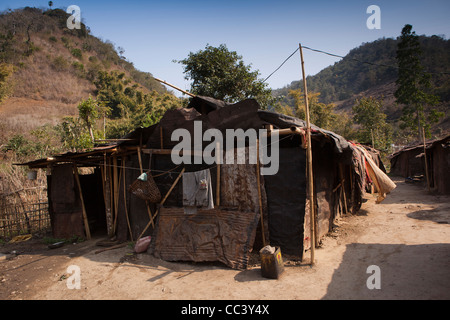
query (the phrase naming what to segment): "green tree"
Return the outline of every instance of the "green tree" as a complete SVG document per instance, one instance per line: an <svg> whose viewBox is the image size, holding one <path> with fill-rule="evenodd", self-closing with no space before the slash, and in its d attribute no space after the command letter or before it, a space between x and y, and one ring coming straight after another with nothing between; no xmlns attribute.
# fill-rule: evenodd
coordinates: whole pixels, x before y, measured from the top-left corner
<svg viewBox="0 0 450 320"><path fill-rule="evenodd" d="M61 122L57 125L55 129L59 134L64 150L79 151L90 149L94 146L91 135L87 131L84 122L80 118L70 117L64 117Z"/></svg>
<svg viewBox="0 0 450 320"><path fill-rule="evenodd" d="M421 62L422 51L420 45L419 38L412 29L411 25L407 24L403 28L399 39L396 56L398 65L398 77L396 81L397 88L394 94L397 103L404 105L402 111L401 124L401 129L409 129L418 133L418 139L421 140L422 136L422 128L424 128L427 136L430 136L430 130L431 124L438 122L443 113L431 108L438 103L439 99L436 95L429 93L431 86L431 76L424 69Z"/></svg>
<svg viewBox="0 0 450 320"><path fill-rule="evenodd" d="M98 120L100 116L99 111L99 106L96 100L94 100L90 95L89 98L86 100L81 101L78 106L79 113L79 117L83 120L87 128L93 144L95 139L94 135L93 128L95 124L96 120Z"/></svg>
<svg viewBox="0 0 450 320"><path fill-rule="evenodd" d="M192 80L191 85L191 93L198 95L209 96L227 102L234 103L249 98L255 98L264 110L276 100L271 93L271 89L266 87L268 85L258 78L259 74L258 70L254 71L251 70L251 65L245 65L241 56L234 51L229 51L225 44L222 44L218 47L207 45L204 50L200 50L196 53L190 52L187 58L177 62L184 65L184 69L185 79Z"/></svg>
<svg viewBox="0 0 450 320"><path fill-rule="evenodd" d="M372 142L372 146L383 151L389 151L390 145L392 142L392 128L386 121L386 114L383 113L382 108L382 102L372 97L365 97L356 101L356 103L352 109L354 122L360 125L361 127L357 134L357 137L360 142Z"/></svg>
<svg viewBox="0 0 450 320"><path fill-rule="evenodd" d="M338 119L338 115L334 111L334 104L330 104L320 103L319 100L320 93L310 92L308 94L308 104L310 112L310 122L319 127L325 129L329 130L333 130ZM289 95L294 101L296 109L295 110L295 116L301 119L305 119L306 113L305 109L304 96L300 88L296 90L290 90Z"/></svg>
<svg viewBox="0 0 450 320"><path fill-rule="evenodd" d="M11 65L4 63L0 63L0 103L10 94L11 90L11 86L9 82L8 83L8 79L13 72L13 68Z"/></svg>

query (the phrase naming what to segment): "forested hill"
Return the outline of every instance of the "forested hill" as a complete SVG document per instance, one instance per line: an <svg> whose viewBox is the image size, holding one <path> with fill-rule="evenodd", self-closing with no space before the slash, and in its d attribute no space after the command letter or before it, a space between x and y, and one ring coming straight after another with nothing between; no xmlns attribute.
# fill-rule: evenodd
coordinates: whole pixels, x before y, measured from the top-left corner
<svg viewBox="0 0 450 320"><path fill-rule="evenodd" d="M392 96L395 89L395 81L397 77L396 61L397 39L383 38L370 43L364 43L359 47L351 50L343 59L324 69L315 75L307 77L308 92L320 92L320 102L327 103L335 103L339 109L344 110L349 108L354 102L355 98L362 94L368 94L387 99L385 108L395 113ZM450 76L439 73L444 72L449 72L450 66L450 41L438 36L420 36L420 41L423 53L422 62L424 69L431 73L434 93L438 95L444 103L450 102ZM288 96L289 90L302 88L302 81L293 81L290 85L273 91L274 96L283 96L283 102L293 106L293 100Z"/></svg>
<svg viewBox="0 0 450 320"><path fill-rule="evenodd" d="M2 130L1 140L4 136L18 132L25 133L37 127L48 123L53 125L58 123L64 116L78 116L77 104L91 95L96 98L101 90L108 85L112 88L112 84L104 84L114 80L117 85L113 93L104 91L104 96L114 103L114 107L124 110L135 108L137 98L149 105L143 96L148 94L150 99L177 99L148 73L136 69L132 63L126 59L124 49L107 40L103 40L92 35L88 27L82 23L80 29L69 29L66 24L70 15L61 9L43 9L26 7L0 13L0 126Z"/></svg>

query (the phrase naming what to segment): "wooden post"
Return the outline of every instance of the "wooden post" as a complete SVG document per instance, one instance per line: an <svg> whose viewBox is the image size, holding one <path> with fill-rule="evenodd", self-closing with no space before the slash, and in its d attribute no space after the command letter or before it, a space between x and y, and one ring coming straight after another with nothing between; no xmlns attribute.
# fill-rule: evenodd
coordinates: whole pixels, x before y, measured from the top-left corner
<svg viewBox="0 0 450 320"><path fill-rule="evenodd" d="M258 194L259 206L260 217L261 231L263 243L263 246L266 246L265 231L263 215L262 199L261 190L260 174L259 153L259 139L256 140L257 148L256 171L257 183Z"/></svg>
<svg viewBox="0 0 450 320"><path fill-rule="evenodd" d="M311 251L310 250L311 257L311 265L314 265L315 261L315 212L314 208L315 204L314 200L313 175L312 161L311 138L311 133L310 118L308 101L307 90L306 78L304 66L304 62L302 48L301 44L299 44L303 82L305 102L305 111L307 130L306 128L307 142L307 168L308 188L310 208L310 225Z"/></svg>
<svg viewBox="0 0 450 320"><path fill-rule="evenodd" d="M78 169L75 163L73 165L73 171L74 175L78 188L79 191L82 208L82 211L84 223L86 234L87 239L90 240L91 238L90 230L88 222L87 215L85 207L84 200L82 193L82 190L78 174Z"/></svg>
<svg viewBox="0 0 450 320"><path fill-rule="evenodd" d="M427 190L430 191L430 185L428 169L427 157L426 148L425 131L424 127L422 127L423 143L424 149L424 153L425 171L427 183Z"/></svg>

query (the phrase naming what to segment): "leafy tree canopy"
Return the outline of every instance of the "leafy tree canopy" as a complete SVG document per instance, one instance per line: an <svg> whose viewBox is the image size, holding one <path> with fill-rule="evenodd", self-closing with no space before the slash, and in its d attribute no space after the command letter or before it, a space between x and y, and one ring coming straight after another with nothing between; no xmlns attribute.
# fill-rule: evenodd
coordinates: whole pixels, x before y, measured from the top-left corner
<svg viewBox="0 0 450 320"><path fill-rule="evenodd" d="M184 72L186 80L192 80L191 87L191 93L198 95L208 96L231 103L250 98L255 98L264 109L276 100L272 96L271 89L267 88L267 84L258 79L259 70L251 71L251 65L245 65L241 56L234 51L229 51L225 44L222 44L218 47L207 45L204 50L200 50L196 53L190 52L187 58L177 62L184 65Z"/></svg>

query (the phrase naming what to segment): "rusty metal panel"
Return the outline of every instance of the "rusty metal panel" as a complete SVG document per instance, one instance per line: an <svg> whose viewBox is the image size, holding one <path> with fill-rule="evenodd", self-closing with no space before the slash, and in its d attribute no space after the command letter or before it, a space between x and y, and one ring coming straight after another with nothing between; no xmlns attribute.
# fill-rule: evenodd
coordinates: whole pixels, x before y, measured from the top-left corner
<svg viewBox="0 0 450 320"><path fill-rule="evenodd" d="M159 220L153 236L150 251L155 257L168 261L193 261L197 262L208 261L219 261L234 269L246 269L253 244L259 219L259 213L252 212L230 211L215 209L207 210L199 209L197 213L192 215L185 214L183 208L161 208Z"/></svg>
<svg viewBox="0 0 450 320"><path fill-rule="evenodd" d="M221 206L235 207L240 211L253 211L255 212L259 210L259 201L257 183L256 168L256 164L249 164L248 147L244 150L235 148L235 157L237 152L245 152L246 157L245 164L225 164L221 165L221 183L220 187L221 199ZM263 184L261 185L262 190L261 194L263 207L266 202L267 202ZM261 180L263 182L262 177Z"/></svg>
<svg viewBox="0 0 450 320"><path fill-rule="evenodd" d="M53 237L59 239L68 239L74 237L72 236L84 237L84 230L82 218L82 213L80 210L79 212L60 214L54 214L51 219L52 231Z"/></svg>

